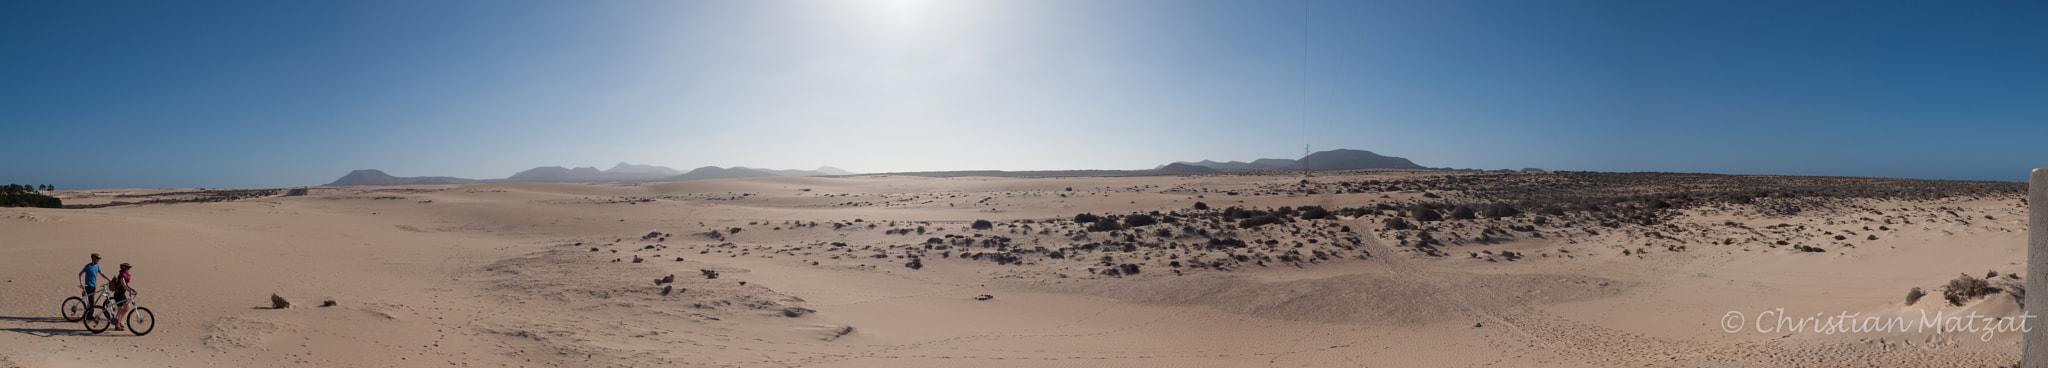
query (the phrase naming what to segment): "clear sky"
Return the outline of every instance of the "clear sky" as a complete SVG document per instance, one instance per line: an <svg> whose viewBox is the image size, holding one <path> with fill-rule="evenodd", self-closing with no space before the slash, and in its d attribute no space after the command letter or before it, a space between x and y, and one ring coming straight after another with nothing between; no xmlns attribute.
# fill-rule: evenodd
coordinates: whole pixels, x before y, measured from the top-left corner
<svg viewBox="0 0 2048 368"><path fill-rule="evenodd" d="M0 1L0 182L56 185L63 189L126 187L274 187L324 184L354 169L381 169L394 175L499 178L536 166L609 166L620 161L685 169L708 165L809 169L826 164L860 172L990 169L1147 169L1171 161L1298 158L1303 147L1365 149L1434 167L1835 175L2021 181L2029 168L2048 166L2048 2L2032 1L1197 1L1193 0L559 1Z"/></svg>

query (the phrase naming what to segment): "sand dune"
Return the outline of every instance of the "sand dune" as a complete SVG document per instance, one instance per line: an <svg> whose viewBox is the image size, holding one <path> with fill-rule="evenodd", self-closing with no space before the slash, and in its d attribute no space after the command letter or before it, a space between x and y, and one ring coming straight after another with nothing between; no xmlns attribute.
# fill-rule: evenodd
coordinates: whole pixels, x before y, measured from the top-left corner
<svg viewBox="0 0 2048 368"><path fill-rule="evenodd" d="M312 189L309 195L79 209L0 209L0 367L141 366L527 366L1177 366L1984 366L2017 362L2020 334L1905 332L1836 333L1752 331L1760 312L1919 318L1921 312L2013 316L2019 307L2007 291L1949 306L1937 289L1960 274L2023 274L2025 215L2018 193L1999 185L1936 187L1926 182L1828 178L1748 178L1369 170L1315 175L1222 175L1085 178L778 177L627 184L515 183ZM135 264L136 288L162 322L149 336L90 332L56 318L87 253ZM1615 197L1606 210L1547 213L1528 207L1513 215L1414 223L1421 229L1389 230L1386 222L1419 203L1504 203L1520 191ZM1095 232L1073 219L1082 212L1119 219L1146 213L1163 222ZM1885 195L1788 189L1786 194L1727 199L1736 188L1893 188ZM163 191L58 192L68 203ZM1275 216L1276 223L1253 226L1224 214L1229 206ZM1730 334L1720 326L1731 311L1743 314L1746 329ZM1907 307L1905 293L1916 286L1935 293ZM269 308L273 292L294 302L290 309ZM1320 219L1296 210L1310 205L1333 213Z"/></svg>

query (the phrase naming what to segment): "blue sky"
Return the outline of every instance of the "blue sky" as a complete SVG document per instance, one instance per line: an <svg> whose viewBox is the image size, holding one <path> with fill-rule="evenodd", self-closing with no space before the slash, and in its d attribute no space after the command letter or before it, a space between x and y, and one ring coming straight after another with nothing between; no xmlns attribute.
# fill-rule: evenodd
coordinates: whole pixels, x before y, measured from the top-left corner
<svg viewBox="0 0 2048 368"><path fill-rule="evenodd" d="M1175 160L1297 158L1303 147L1365 149L1435 167L1830 175L2021 181L2029 168L2048 163L2048 2L1724 1L919 1L680 1L0 2L0 138L0 182L54 184L61 188L270 187L323 184L353 169L381 169L395 175L499 178L536 166L600 166L623 161L688 169L708 165L807 169L825 165L865 172L986 169L1144 169Z"/></svg>

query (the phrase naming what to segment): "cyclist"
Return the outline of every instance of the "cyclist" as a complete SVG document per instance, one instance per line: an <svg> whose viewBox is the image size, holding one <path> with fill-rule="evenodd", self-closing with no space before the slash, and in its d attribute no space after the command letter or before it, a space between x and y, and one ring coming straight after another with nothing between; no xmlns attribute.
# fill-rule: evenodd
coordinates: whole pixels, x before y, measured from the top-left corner
<svg viewBox="0 0 2048 368"><path fill-rule="evenodd" d="M112 294L112 303L118 305L119 312L114 316L113 327L114 331L124 331L125 327L121 324L132 307L130 300L130 295L137 290L131 286L132 279L129 273L131 265L123 262L120 266L120 274L110 279L108 287Z"/></svg>
<svg viewBox="0 0 2048 368"><path fill-rule="evenodd" d="M79 286L82 290L88 307L98 304L95 292L99 285L99 281L106 277L101 271L98 263L101 259L100 254L94 253L91 256L91 260L82 270L79 274L80 282Z"/></svg>

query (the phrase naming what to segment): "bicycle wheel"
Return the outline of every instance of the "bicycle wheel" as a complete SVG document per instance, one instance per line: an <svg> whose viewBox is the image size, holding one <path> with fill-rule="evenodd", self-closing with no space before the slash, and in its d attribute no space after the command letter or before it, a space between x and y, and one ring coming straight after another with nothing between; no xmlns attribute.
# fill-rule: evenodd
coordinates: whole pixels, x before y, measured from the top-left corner
<svg viewBox="0 0 2048 368"><path fill-rule="evenodd" d="M138 336L146 335L152 331L156 320L149 309L142 307L135 307L128 313L126 326L129 331Z"/></svg>
<svg viewBox="0 0 2048 368"><path fill-rule="evenodd" d="M105 307L97 306L92 306L87 311L86 316L83 320L86 329L90 332L96 334L106 331L112 324L114 320L113 316Z"/></svg>
<svg viewBox="0 0 2048 368"><path fill-rule="evenodd" d="M87 308L82 298L78 297L71 297L62 302L62 307L61 314L66 322L79 322L85 315Z"/></svg>

